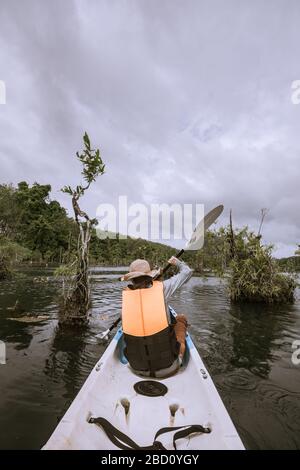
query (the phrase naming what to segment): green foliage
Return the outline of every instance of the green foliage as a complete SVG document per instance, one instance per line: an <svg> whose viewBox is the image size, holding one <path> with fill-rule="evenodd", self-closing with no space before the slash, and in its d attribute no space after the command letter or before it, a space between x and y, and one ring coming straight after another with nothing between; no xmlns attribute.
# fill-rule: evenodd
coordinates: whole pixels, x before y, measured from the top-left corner
<svg viewBox="0 0 300 470"><path fill-rule="evenodd" d="M300 256L290 256L292 257L277 259L276 261L279 267L282 271L289 272L300 272Z"/></svg>
<svg viewBox="0 0 300 470"><path fill-rule="evenodd" d="M51 185L41 185L34 183L31 188L26 182L20 182L16 188L6 185L0 186L0 236L27 249L28 256L32 255L36 260L38 253L40 260L48 261L59 261L62 255L68 248L69 234L74 232L74 224L72 220L67 217L65 209L61 207L57 201L51 201L49 197L51 189Z"/></svg>
<svg viewBox="0 0 300 470"><path fill-rule="evenodd" d="M184 257L188 264L192 267L199 273L203 273L210 271L217 275L221 276L227 267L228 259L227 247L225 234L225 230L222 226L220 229L212 231L206 231L203 249L199 251L186 252Z"/></svg>
<svg viewBox="0 0 300 470"><path fill-rule="evenodd" d="M56 273L65 279L72 277L76 272L74 261L77 254L79 228L74 220L68 217L64 208L57 202L50 199L51 186L35 183L31 186L26 182L20 182L16 188L10 185L0 185L0 278L9 277L12 265L26 260L52 262L64 265ZM281 271L293 271L300 270L300 257L296 256L281 260L272 259L272 246L262 246L261 240L246 228L234 231L235 255L232 260L229 239L230 235L229 227L207 232L203 250L196 252L185 252L184 260L199 273L211 271L219 275L228 274L230 295L233 301L246 301L279 302L292 300L296 283L292 275L283 275ZM175 254L177 250L165 245L132 238L100 239L96 236L96 230L92 228L89 255L90 263L100 265L129 265L135 258L145 258L154 266L163 266L169 257Z"/></svg>
<svg viewBox="0 0 300 470"><path fill-rule="evenodd" d="M5 257L8 261L10 263L17 262L21 262L21 261L30 259L31 255L32 254L30 250L25 247L24 247L17 243L4 238L0 238L0 255L1 257Z"/></svg>
<svg viewBox="0 0 300 470"><path fill-rule="evenodd" d="M20 219L21 215L21 209L17 203L16 197L16 193L15 188L11 185L0 185L0 235L6 237L14 239L17 233Z"/></svg>
<svg viewBox="0 0 300 470"><path fill-rule="evenodd" d="M229 265L230 269L229 286L230 296L233 301L244 301L269 303L280 302L291 302L294 298L294 291L296 287L296 282L293 276L281 273L276 262L272 257L272 246L263 246L259 237L245 229L234 231L235 247L235 254Z"/></svg>
<svg viewBox="0 0 300 470"><path fill-rule="evenodd" d="M65 186L60 190L64 193L71 195L73 194L73 190L72 190L71 186Z"/></svg>
<svg viewBox="0 0 300 470"><path fill-rule="evenodd" d="M76 195L78 198L82 196L91 183L95 181L98 176L104 174L105 170L105 165L102 160L99 149L95 150L91 148L90 140L88 135L86 132L83 137L84 147L83 153L76 152L77 159L81 162L82 166L82 171L81 173L85 182L88 183L86 187L79 185L74 189L71 188L71 186L64 186L61 191L72 196Z"/></svg>
<svg viewBox="0 0 300 470"><path fill-rule="evenodd" d="M31 252L17 243L9 240L6 237L0 236L0 280L2 280L11 277L13 273L11 267L13 263L21 262L25 259L29 259Z"/></svg>
<svg viewBox="0 0 300 470"><path fill-rule="evenodd" d="M90 259L93 264L112 265L129 265L133 260L138 258L147 259L151 265L161 265L165 263L167 259L176 253L176 249L159 243L150 242L142 239L135 239L128 237L127 239L119 238L118 234L116 235L116 239L99 239L96 234L96 231L94 230L91 237L90 254Z"/></svg>
<svg viewBox="0 0 300 470"><path fill-rule="evenodd" d="M75 261L65 264L63 264L57 267L54 271L54 276L57 278L66 278L74 276L76 273L76 265L77 267L76 260Z"/></svg>

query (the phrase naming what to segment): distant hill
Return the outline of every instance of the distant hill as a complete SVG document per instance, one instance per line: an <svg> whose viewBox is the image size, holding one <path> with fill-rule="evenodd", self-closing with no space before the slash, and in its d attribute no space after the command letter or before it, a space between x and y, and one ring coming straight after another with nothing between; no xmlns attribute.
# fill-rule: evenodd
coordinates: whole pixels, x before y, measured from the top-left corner
<svg viewBox="0 0 300 470"><path fill-rule="evenodd" d="M288 270L293 271L300 272L300 256L293 256L289 257L277 259L276 260L279 266L284 270Z"/></svg>
<svg viewBox="0 0 300 470"><path fill-rule="evenodd" d="M109 239L109 238L102 240L98 238L94 232L91 240L90 249L90 261L92 264L113 265L119 266L124 265L129 265L133 260L138 258L147 259L153 265L158 265L160 266L166 262L171 256L176 254L177 250L174 248L164 244L148 241L140 238L136 239L129 237L125 239L119 239L118 234L116 239Z"/></svg>
<svg viewBox="0 0 300 470"><path fill-rule="evenodd" d="M77 250L78 228L73 219L68 216L66 210L56 201L50 199L51 186L35 183L31 186L26 182L20 182L16 187L9 185L0 185L0 265L6 266L23 262L27 263L56 264L67 263L74 258ZM169 257L176 254L177 250L167 245L142 239L127 238L120 240L117 234L116 239L99 239L94 231L92 235L90 247L90 262L94 265L129 265L135 258L145 258L153 265L164 266ZM209 270L216 272L226 269L228 262L228 254L224 248L226 244L226 236L224 227L216 231L208 231L206 235L204 249L200 251L184 253L183 258L198 273ZM278 263L283 270L288 269L300 271L300 256L280 259ZM3 266L0 271L6 273Z"/></svg>

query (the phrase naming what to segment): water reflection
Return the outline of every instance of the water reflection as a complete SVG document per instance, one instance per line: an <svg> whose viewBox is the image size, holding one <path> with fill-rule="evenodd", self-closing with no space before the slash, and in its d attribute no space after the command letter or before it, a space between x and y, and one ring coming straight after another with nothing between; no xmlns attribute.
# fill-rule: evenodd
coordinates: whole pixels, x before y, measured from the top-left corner
<svg viewBox="0 0 300 470"><path fill-rule="evenodd" d="M291 327L295 322L295 318L291 315L293 308L290 306L285 306L283 310L281 306L267 306L260 304L232 304L230 310L230 314L239 321L234 322L232 330L233 348L233 354L230 362L236 367L243 367L262 377L267 377L272 367L272 363L275 359L273 350L274 348L274 342L282 337L284 328Z"/></svg>
<svg viewBox="0 0 300 470"><path fill-rule="evenodd" d="M74 392L80 385L82 364L84 360L86 347L87 327L83 327L79 331L78 328L61 328L57 326L54 332L54 336L50 348L50 352L45 362L44 372L48 376L55 382L63 382L65 386L67 395L72 396Z"/></svg>
<svg viewBox="0 0 300 470"><path fill-rule="evenodd" d="M253 305L230 305L223 282L213 278L203 279L193 277L174 297L172 304L176 310L187 314L193 339L208 369L247 448L300 448L300 367L295 367L291 362L291 344L294 339L299 339L300 325L300 304L282 307ZM96 343L95 335L119 316L121 308L121 292L123 285L119 280L119 273L114 269L94 269L92 275L92 295L93 307L89 326L80 330L60 329L57 325L57 295L61 286L53 279L45 283L34 283L32 278L46 273L28 272L14 281L0 284L0 338L8 344L8 360L6 366L0 366L0 426L7 431L0 434L0 448L38 448L43 445L77 393L94 365L107 346ZM20 300L28 314L48 314L50 319L40 324L24 324L8 320L13 314L7 307L14 305L16 299Z"/></svg>

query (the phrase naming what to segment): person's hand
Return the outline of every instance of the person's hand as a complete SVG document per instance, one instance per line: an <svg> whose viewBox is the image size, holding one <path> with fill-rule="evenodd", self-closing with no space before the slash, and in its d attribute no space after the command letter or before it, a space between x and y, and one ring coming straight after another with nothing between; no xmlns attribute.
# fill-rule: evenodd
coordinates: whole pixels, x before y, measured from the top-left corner
<svg viewBox="0 0 300 470"><path fill-rule="evenodd" d="M180 261L174 256L172 256L168 261L169 264L176 266L178 261Z"/></svg>

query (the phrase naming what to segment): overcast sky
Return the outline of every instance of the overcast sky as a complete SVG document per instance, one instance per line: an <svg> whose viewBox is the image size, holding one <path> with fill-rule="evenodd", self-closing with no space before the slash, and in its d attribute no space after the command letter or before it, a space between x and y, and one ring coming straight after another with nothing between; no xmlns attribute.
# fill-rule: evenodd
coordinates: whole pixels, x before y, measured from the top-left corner
<svg viewBox="0 0 300 470"><path fill-rule="evenodd" d="M75 150L80 150L83 131L88 131L93 144L100 148L108 171L94 184L82 205L94 216L100 202L114 202L118 195L128 195L130 202L159 203L203 202L207 210L220 203L226 206L221 222L226 223L232 207L235 225L247 224L258 230L260 208L269 208L263 231L265 241L275 243L277 256L291 255L300 241L299 203L300 199L300 105L291 104L291 82L300 79L300 2L296 0L218 0L106 0L51 1L29 0L0 0L0 79L6 83L6 105L0 104L0 182L34 181L52 184L52 196L69 208L69 199L58 191L65 184L77 184L80 180L80 167L74 159Z"/></svg>

